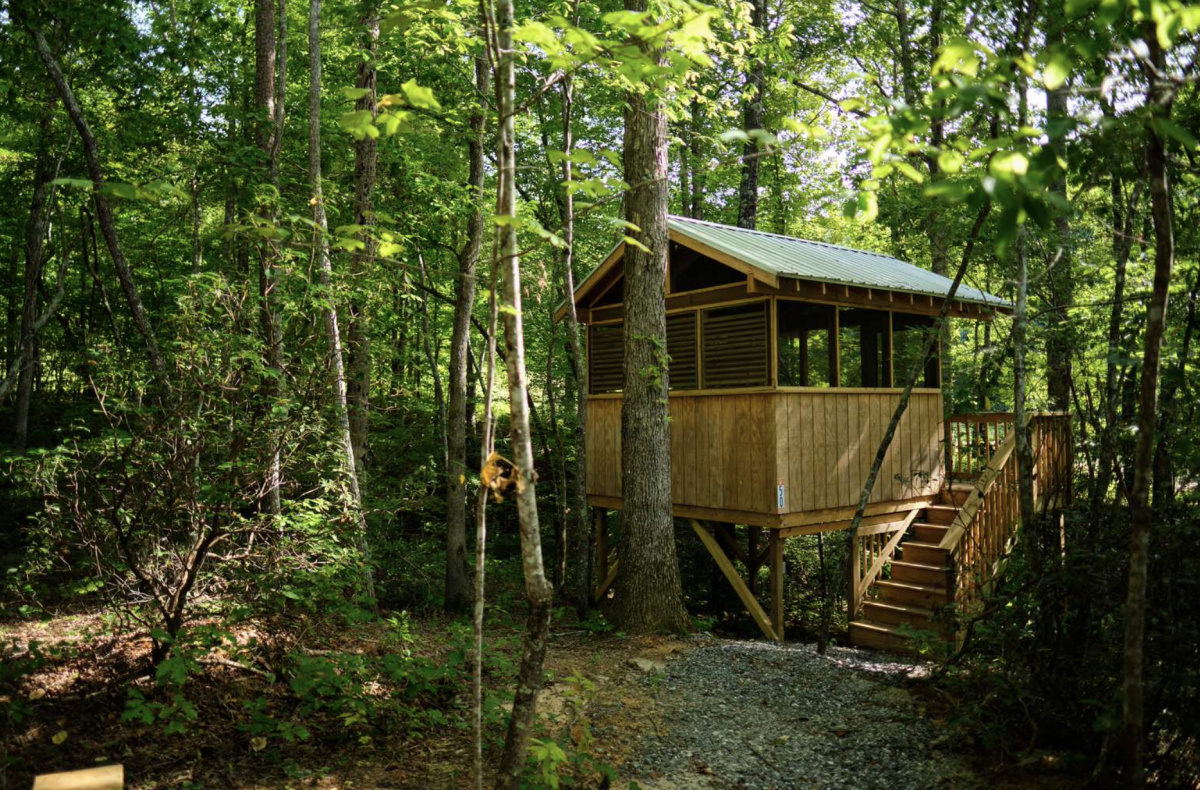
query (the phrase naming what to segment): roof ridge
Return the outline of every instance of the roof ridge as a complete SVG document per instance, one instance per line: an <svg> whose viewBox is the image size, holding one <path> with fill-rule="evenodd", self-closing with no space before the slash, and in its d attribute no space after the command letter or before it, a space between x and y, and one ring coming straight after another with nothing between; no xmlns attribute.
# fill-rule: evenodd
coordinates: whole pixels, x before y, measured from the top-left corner
<svg viewBox="0 0 1200 790"><path fill-rule="evenodd" d="M694 223L741 233L755 234L788 241L809 244L879 257L913 266L917 264L882 253L852 247L779 234L720 223L675 215L668 215L669 219L679 220L688 223Z"/></svg>

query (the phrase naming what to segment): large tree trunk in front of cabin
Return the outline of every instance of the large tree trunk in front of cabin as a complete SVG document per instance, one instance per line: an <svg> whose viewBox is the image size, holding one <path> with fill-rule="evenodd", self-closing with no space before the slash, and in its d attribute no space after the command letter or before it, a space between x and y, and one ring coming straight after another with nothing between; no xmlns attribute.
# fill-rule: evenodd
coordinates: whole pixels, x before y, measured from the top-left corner
<svg viewBox="0 0 1200 790"><path fill-rule="evenodd" d="M366 298L360 285L374 261L375 245L373 232L365 232L360 236L365 246L352 254L351 278L353 283L348 330L348 400L351 430L359 476L363 476L369 447L368 438L372 366L371 345L366 308ZM373 195L376 181L377 141L368 134L355 144L355 165L354 224L365 227L374 226ZM367 8L363 23L365 30L364 50L366 56L358 65L356 87L368 92L354 104L357 111L369 111L373 122L377 113L376 86L377 80L376 57L380 28L378 8L373 3Z"/></svg>
<svg viewBox="0 0 1200 790"><path fill-rule="evenodd" d="M758 195L760 164L757 141L752 139L743 145L743 158L740 177L737 226L741 228L755 229L757 225ZM765 85L763 60L757 52L752 52L752 62L747 72L745 90L751 94L744 99L743 116L743 127L748 132L762 129L764 120L764 99ZM766 0L753 0L751 23L758 33L758 46L765 46L766 28Z"/></svg>
<svg viewBox="0 0 1200 790"><path fill-rule="evenodd" d="M51 149L52 113L46 109L41 120L39 145L35 161L33 190L25 243L24 294L19 336L16 351L19 368L13 438L14 449L21 452L27 447L28 421L38 354L36 340L33 336L33 328L38 314L39 284L42 278L46 233L49 220L48 203L53 175Z"/></svg>
<svg viewBox="0 0 1200 790"><path fill-rule="evenodd" d="M632 633L685 630L689 623L684 606L675 544L672 508L664 285L666 276L668 243L667 210L668 200L666 122L661 108L652 104L644 94L630 93L626 98L624 154L624 180L632 186L625 196L626 219L641 230L633 235L648 251L626 243L624 258L625 301L622 430L623 527L619 548L620 563L617 581L617 610L622 629ZM645 0L626 0L626 10L645 12Z"/></svg>
<svg viewBox="0 0 1200 790"><path fill-rule="evenodd" d="M553 589L544 572L536 497L536 478L530 428L530 413L525 356L519 258L516 227L511 222L499 228L503 323L510 412L510 436L523 570L529 613L510 720L495 785L498 790L518 790L526 764L527 749L535 719L537 700L543 681L543 666L547 648L553 593ZM497 45L491 56L496 65L495 88L498 117L497 167L499 180L496 216L516 217L515 101L515 55L513 43L513 0L500 0L494 26Z"/></svg>
<svg viewBox="0 0 1200 790"><path fill-rule="evenodd" d="M343 453L343 471L347 480L355 522L354 541L363 561L362 579L365 594L373 606L376 600L369 543L349 423L344 360L338 312L332 290L332 268L328 237L328 226L323 195L320 135L320 118L322 73L320 39L320 18L321 0L310 0L308 24L310 72L309 95L309 130L308 145L310 189L314 223L316 227L314 250L317 260L318 276L326 302L324 314L333 385L334 406L338 430L338 437Z"/></svg>
<svg viewBox="0 0 1200 790"><path fill-rule="evenodd" d="M468 141L469 159L469 185L475 206L468 220L466 245L459 255L459 276L456 281L454 315L451 335L447 445L447 509L446 564L444 587L444 606L447 611L457 613L467 611L472 599L471 582L466 563L467 477L468 468L466 452L468 409L467 386L470 351L470 323L476 288L476 271L482 248L483 237L484 137L485 119L483 99L489 88L488 67L485 58L477 57L475 61L475 81L480 100L470 119L472 134Z"/></svg>
<svg viewBox="0 0 1200 790"><path fill-rule="evenodd" d="M1170 118L1175 87L1160 76L1167 72L1166 57L1157 40L1152 22L1144 25L1151 64L1143 68L1150 85L1147 100L1151 115L1147 125L1147 174L1150 190L1155 247L1153 288L1146 316L1133 481L1130 496L1132 530L1125 618L1123 669L1123 736L1125 777L1130 788L1145 787L1145 737L1143 676L1146 594L1150 536L1154 518L1149 503L1157 415L1159 367L1174 257L1173 220L1165 141L1156 129L1154 120Z"/></svg>
<svg viewBox="0 0 1200 790"><path fill-rule="evenodd" d="M143 341L157 383L164 388L169 387L166 361L158 346L150 320L140 297L128 262L121 246L110 205L101 190L104 183L97 142L70 87L64 77L43 34L25 20L21 4L10 6L14 20L23 20L28 27L42 61L82 141L89 175L93 183L96 214L136 328Z"/></svg>

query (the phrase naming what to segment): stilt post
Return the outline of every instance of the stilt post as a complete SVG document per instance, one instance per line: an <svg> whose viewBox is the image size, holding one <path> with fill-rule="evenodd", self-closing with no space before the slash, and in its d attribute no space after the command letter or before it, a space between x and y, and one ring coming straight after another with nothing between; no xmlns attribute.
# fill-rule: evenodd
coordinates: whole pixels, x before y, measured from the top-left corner
<svg viewBox="0 0 1200 790"><path fill-rule="evenodd" d="M782 641L784 637L784 581L783 552L785 540L780 534L778 530L771 530L769 536L769 567L771 590L771 616L772 624L777 640Z"/></svg>

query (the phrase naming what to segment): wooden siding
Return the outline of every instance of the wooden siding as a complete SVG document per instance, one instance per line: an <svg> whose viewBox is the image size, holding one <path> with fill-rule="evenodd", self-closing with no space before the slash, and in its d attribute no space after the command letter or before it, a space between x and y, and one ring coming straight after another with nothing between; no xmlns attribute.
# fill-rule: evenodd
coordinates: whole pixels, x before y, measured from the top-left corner
<svg viewBox="0 0 1200 790"><path fill-rule="evenodd" d="M672 497L676 506L774 514L842 508L856 505L861 488L900 394L898 390L828 390L745 393L705 393L671 398ZM871 503L905 500L937 494L942 482L942 401L940 391L914 391L875 486ZM610 396L589 398L587 453L589 495L610 498L620 498L621 397ZM778 482L784 484L784 505L778 508Z"/></svg>

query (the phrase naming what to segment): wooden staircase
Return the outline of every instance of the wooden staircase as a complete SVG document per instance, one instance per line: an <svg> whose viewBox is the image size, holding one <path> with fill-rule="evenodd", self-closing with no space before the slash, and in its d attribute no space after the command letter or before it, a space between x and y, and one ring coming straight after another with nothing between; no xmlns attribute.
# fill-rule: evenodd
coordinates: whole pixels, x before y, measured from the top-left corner
<svg viewBox="0 0 1200 790"><path fill-rule="evenodd" d="M861 618L850 622L850 642L855 645L898 652L913 652L909 629L927 632L934 638L945 640L952 638L953 631L944 610L953 600L952 575L953 569L949 550L939 547L970 491L970 487L955 486L943 495L943 504L931 505L921 510L897 547L898 555L869 586L863 599Z"/></svg>
<svg viewBox="0 0 1200 790"><path fill-rule="evenodd" d="M1017 500L1017 459L1011 414L962 415L951 419L951 484L942 490L938 501L900 520L861 527L853 539L849 638L854 645L906 653L917 652L917 632L925 632L935 644L954 644L956 616L975 610L992 591L1019 533L1020 510ZM1069 415L1058 413L1029 416L1027 425L1033 454L1034 505L1042 512L1068 503L1071 485L1071 432Z"/></svg>

